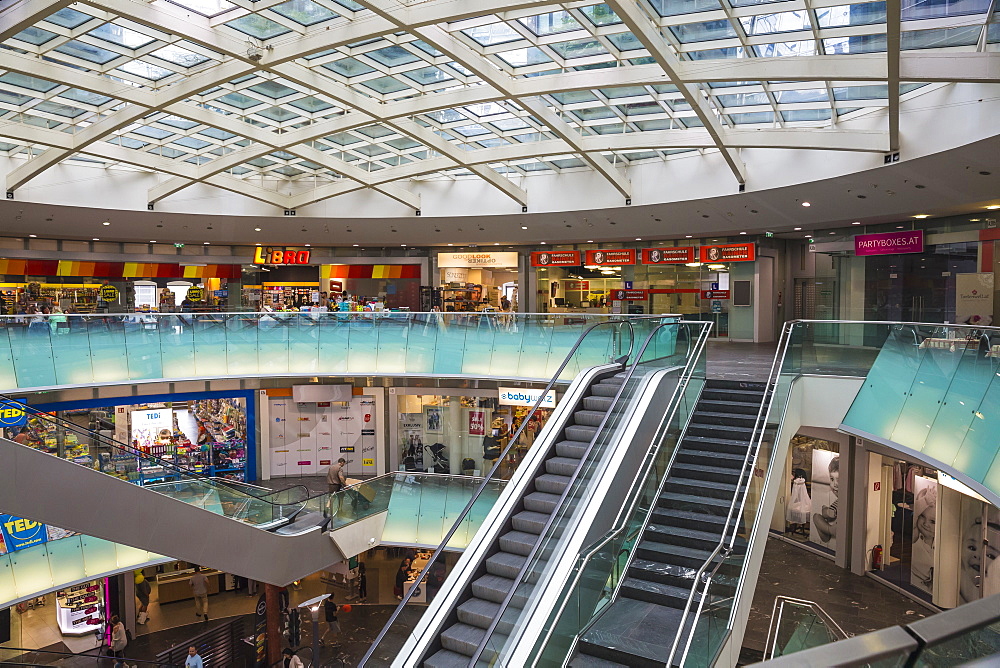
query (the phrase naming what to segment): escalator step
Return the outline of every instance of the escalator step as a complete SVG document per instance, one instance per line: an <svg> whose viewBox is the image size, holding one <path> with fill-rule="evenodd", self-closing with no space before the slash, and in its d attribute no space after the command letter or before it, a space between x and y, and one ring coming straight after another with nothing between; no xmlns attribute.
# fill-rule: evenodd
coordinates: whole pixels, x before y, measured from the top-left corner
<svg viewBox="0 0 1000 668"><path fill-rule="evenodd" d="M503 603L505 597L514 583L514 580L492 575L484 575L473 582L471 587L473 596L487 601L491 601L498 604Z"/></svg>
<svg viewBox="0 0 1000 668"><path fill-rule="evenodd" d="M607 415L607 411L577 410L573 415L573 419L576 425L584 425L594 427L599 427Z"/></svg>
<svg viewBox="0 0 1000 668"><path fill-rule="evenodd" d="M523 501L524 507L528 510L542 513L551 514L555 509L560 498L559 494L538 491L525 496Z"/></svg>
<svg viewBox="0 0 1000 668"><path fill-rule="evenodd" d="M545 474L538 476L535 480L535 486L538 491L554 494L561 495L569 482L569 477L561 475L551 474Z"/></svg>
<svg viewBox="0 0 1000 668"><path fill-rule="evenodd" d="M562 476L571 477L576 471L580 464L580 459L576 458L554 457L545 461L545 468L548 473Z"/></svg>
<svg viewBox="0 0 1000 668"><path fill-rule="evenodd" d="M473 598L466 601L459 606L457 612L459 622L480 628L487 629L500 612L500 604L490 601L478 598Z"/></svg>
<svg viewBox="0 0 1000 668"><path fill-rule="evenodd" d="M591 391L593 395L598 396L612 398L618 394L620 388L620 384L604 384L603 383L592 386Z"/></svg>
<svg viewBox="0 0 1000 668"><path fill-rule="evenodd" d="M446 649L442 649L423 662L424 668L468 668L469 660L469 656L461 654Z"/></svg>
<svg viewBox="0 0 1000 668"><path fill-rule="evenodd" d="M523 511L512 518L512 525L516 531L540 535L551 515L547 514L529 511Z"/></svg>
<svg viewBox="0 0 1000 668"><path fill-rule="evenodd" d="M485 635L484 629L461 623L456 623L442 632L440 637L442 648L470 657L474 655L477 647ZM468 657L463 665L468 666Z"/></svg>
<svg viewBox="0 0 1000 668"><path fill-rule="evenodd" d="M593 426L574 424L566 427L564 432L567 439L570 440L583 442L589 444L593 439L597 432L597 427Z"/></svg>
<svg viewBox="0 0 1000 668"><path fill-rule="evenodd" d="M526 560L526 556L505 552L498 552L486 560L486 569L488 573L513 580L517 577Z"/></svg>
<svg viewBox="0 0 1000 668"><path fill-rule="evenodd" d="M527 556L538 539L538 535L517 531L512 531L503 535L499 538L500 550L518 555Z"/></svg>
<svg viewBox="0 0 1000 668"><path fill-rule="evenodd" d="M568 440L558 442L555 446L556 454L561 457L580 459L583 457L589 444L588 442L584 442Z"/></svg>
<svg viewBox="0 0 1000 668"><path fill-rule="evenodd" d="M606 412L610 409L613 402L613 397L608 397L591 395L583 399L583 405L586 410Z"/></svg>

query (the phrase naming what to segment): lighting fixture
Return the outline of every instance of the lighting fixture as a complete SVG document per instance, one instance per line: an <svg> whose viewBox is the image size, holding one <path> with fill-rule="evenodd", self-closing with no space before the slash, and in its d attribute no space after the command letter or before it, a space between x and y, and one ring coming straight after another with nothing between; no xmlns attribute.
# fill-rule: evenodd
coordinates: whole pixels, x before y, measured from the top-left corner
<svg viewBox="0 0 1000 668"><path fill-rule="evenodd" d="M547 243L548 242L543 242L545 241L541 242L542 245L546 245Z"/></svg>
<svg viewBox="0 0 1000 668"><path fill-rule="evenodd" d="M353 244L354 247L358 247L360 245L358 244Z"/></svg>
<svg viewBox="0 0 1000 668"><path fill-rule="evenodd" d="M796 231L800 231L803 229L800 227L794 227L793 230Z"/></svg>
<svg viewBox="0 0 1000 668"><path fill-rule="evenodd" d="M92 241L98 241L101 239L97 238L92 238Z"/></svg>
<svg viewBox="0 0 1000 668"><path fill-rule="evenodd" d="M101 224L104 226L109 226L110 224L110 222L109 221L105 221Z"/></svg>
<svg viewBox="0 0 1000 668"><path fill-rule="evenodd" d="M918 219L924 219L930 217L930 215L928 214L917 214L919 215L914 215L913 218Z"/></svg>
<svg viewBox="0 0 1000 668"><path fill-rule="evenodd" d="M522 225L521 228L522 230L526 230L529 228L526 226Z"/></svg>
<svg viewBox="0 0 1000 668"><path fill-rule="evenodd" d="M685 238L692 238L692 235L685 235Z"/></svg>
<svg viewBox="0 0 1000 668"><path fill-rule="evenodd" d="M985 206L986 210L996 210L1000 209L1000 205L987 205L989 206Z"/></svg>
<svg viewBox="0 0 1000 668"><path fill-rule="evenodd" d="M593 240L587 240L587 243L594 243Z"/></svg>
<svg viewBox="0 0 1000 668"><path fill-rule="evenodd" d="M311 244L307 244L309 243L303 245L306 247L311 247Z"/></svg>
<svg viewBox="0 0 1000 668"><path fill-rule="evenodd" d="M859 221L856 221L852 222L852 225L861 225L861 222Z"/></svg>
<svg viewBox="0 0 1000 668"><path fill-rule="evenodd" d="M32 234L27 235L31 238L37 238L37 235L33 234Z"/></svg>
<svg viewBox="0 0 1000 668"><path fill-rule="evenodd" d="M401 247L406 247L406 244L401 244Z"/></svg>
<svg viewBox="0 0 1000 668"><path fill-rule="evenodd" d="M203 241L203 245L210 245L210 242L206 242L208 241L204 242Z"/></svg>
<svg viewBox="0 0 1000 668"><path fill-rule="evenodd" d="M149 243L157 243L157 241L155 240L150 240Z"/></svg>
<svg viewBox="0 0 1000 668"><path fill-rule="evenodd" d="M642 241L642 239L640 238L635 238L636 241Z"/></svg>
<svg viewBox="0 0 1000 668"><path fill-rule="evenodd" d="M699 267L703 264L700 262L692 262L690 263L685 263L685 266L690 267Z"/></svg>
<svg viewBox="0 0 1000 668"><path fill-rule="evenodd" d="M263 244L259 243L254 244L257 246L261 246Z"/></svg>
<svg viewBox="0 0 1000 668"><path fill-rule="evenodd" d="M801 203L801 206L806 207L810 207L811 205L811 203L807 201Z"/></svg>
<svg viewBox="0 0 1000 668"><path fill-rule="evenodd" d="M453 246L453 244L451 243L446 244L449 246ZM357 245L356 243L355 245Z"/></svg>
<svg viewBox="0 0 1000 668"><path fill-rule="evenodd" d="M895 229L904 229L905 226L901 225L899 225L895 227L897 228Z"/></svg>
<svg viewBox="0 0 1000 668"><path fill-rule="evenodd" d="M254 231L259 232L261 231L261 229L260 227L256 227L255 226Z"/></svg>
<svg viewBox="0 0 1000 668"><path fill-rule="evenodd" d="M738 234L742 235L746 235L747 233L746 231L742 231Z"/></svg>
<svg viewBox="0 0 1000 668"><path fill-rule="evenodd" d="M725 269L727 265L723 264L709 264L708 263L707 268L713 270L718 270Z"/></svg>
<svg viewBox="0 0 1000 668"><path fill-rule="evenodd" d="M500 246L499 242L495 242L494 245L498 246L499 244Z"/></svg>

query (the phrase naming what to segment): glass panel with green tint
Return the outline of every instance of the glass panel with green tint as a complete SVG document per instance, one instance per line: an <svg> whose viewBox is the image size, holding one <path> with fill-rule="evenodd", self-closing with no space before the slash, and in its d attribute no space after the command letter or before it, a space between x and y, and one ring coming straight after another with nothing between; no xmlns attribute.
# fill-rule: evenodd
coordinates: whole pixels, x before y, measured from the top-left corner
<svg viewBox="0 0 1000 668"><path fill-rule="evenodd" d="M843 630L817 606L811 602L785 597L778 597L775 602L768 642L765 648L765 657L775 658L841 640L847 637Z"/></svg>
<svg viewBox="0 0 1000 668"><path fill-rule="evenodd" d="M609 411L608 416L534 547L501 609L499 617L480 645L477 665L504 664L504 656L519 641L526 610L532 610L549 589L537 585L549 582L558 563L567 556L568 544L581 515L591 503L594 485L616 452L623 432L628 425L629 408L647 377L666 369L674 369L679 381L671 406L664 418L664 423L675 425L685 411L673 411L684 397L684 389L693 384L684 381L698 370L704 376L702 351L710 324L698 322L661 324L652 330L643 342L621 392ZM648 454L641 474L632 481L630 498L645 501L647 510L620 517L622 531L595 550L599 555L595 566L602 570L586 572L585 588L568 602L571 609L590 608L590 616L607 599L603 589L597 590L597 583L609 581L621 563L620 556L626 544L633 544L649 508L676 442L663 433L667 448L650 448L650 452L659 452L665 459ZM579 612L575 624L567 620L571 628L579 624ZM573 638L564 630L561 639ZM700 381L694 381L695 388L700 388Z"/></svg>

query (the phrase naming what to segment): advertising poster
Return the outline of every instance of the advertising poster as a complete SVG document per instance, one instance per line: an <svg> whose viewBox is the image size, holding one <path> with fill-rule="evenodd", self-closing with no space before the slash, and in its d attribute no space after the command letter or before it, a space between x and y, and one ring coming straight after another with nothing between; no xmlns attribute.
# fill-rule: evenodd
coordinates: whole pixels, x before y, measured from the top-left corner
<svg viewBox="0 0 1000 668"><path fill-rule="evenodd" d="M0 516L0 526L7 553L27 548L47 542L48 538L45 525L25 518L4 514Z"/></svg>
<svg viewBox="0 0 1000 668"><path fill-rule="evenodd" d="M961 538L959 572L959 604L971 602L1000 592L1000 509L988 505L977 499L963 495L962 500L961 516L964 528Z"/></svg>
<svg viewBox="0 0 1000 668"><path fill-rule="evenodd" d="M962 324L986 326L993 324L994 273L960 273L955 275L956 297L956 309L955 322Z"/></svg>
<svg viewBox="0 0 1000 668"><path fill-rule="evenodd" d="M837 543L839 486L839 454L833 451L814 449L812 455L812 516L810 526L810 541L832 551L836 551Z"/></svg>
<svg viewBox="0 0 1000 668"><path fill-rule="evenodd" d="M399 432L402 438L401 449L401 459L406 470L423 470L423 413L399 413Z"/></svg>
<svg viewBox="0 0 1000 668"><path fill-rule="evenodd" d="M469 410L469 436L480 436L485 435L485 411L481 410Z"/></svg>
<svg viewBox="0 0 1000 668"><path fill-rule="evenodd" d="M913 531L911 559L910 580L912 585L928 593L932 593L934 570L934 545L937 514L937 480L922 476L915 476L913 482L914 501L913 506Z"/></svg>
<svg viewBox="0 0 1000 668"><path fill-rule="evenodd" d="M425 429L426 433L433 433L437 434L442 432L441 411L440 407L425 407L424 411L425 419Z"/></svg>
<svg viewBox="0 0 1000 668"><path fill-rule="evenodd" d="M153 445L159 443L161 439L168 440L172 433L172 422L173 414L171 409L167 408L148 410L131 411L131 443L140 448L148 448Z"/></svg>

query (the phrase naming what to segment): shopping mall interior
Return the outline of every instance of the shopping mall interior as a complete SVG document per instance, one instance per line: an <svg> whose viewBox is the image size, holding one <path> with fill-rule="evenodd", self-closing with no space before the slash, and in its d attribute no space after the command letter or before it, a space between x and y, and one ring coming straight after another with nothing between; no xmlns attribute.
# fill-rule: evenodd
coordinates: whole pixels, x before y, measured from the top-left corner
<svg viewBox="0 0 1000 668"><path fill-rule="evenodd" d="M641 667L1000 665L1000 231L1000 6L987 0L0 0L0 555L0 666L86 666Z"/></svg>

